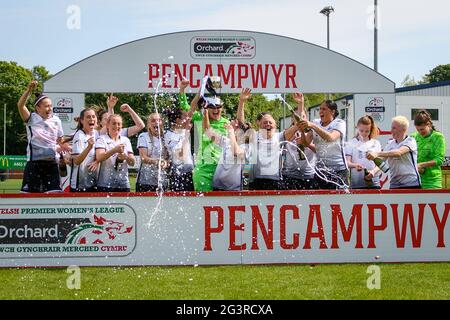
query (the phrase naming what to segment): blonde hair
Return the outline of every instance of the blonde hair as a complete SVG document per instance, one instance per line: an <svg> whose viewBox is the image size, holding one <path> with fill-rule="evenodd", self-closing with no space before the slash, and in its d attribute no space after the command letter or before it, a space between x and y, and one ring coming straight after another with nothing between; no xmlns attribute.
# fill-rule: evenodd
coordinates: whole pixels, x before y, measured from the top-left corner
<svg viewBox="0 0 450 320"><path fill-rule="evenodd" d="M120 118L121 121L123 121L123 119L121 115L117 114L112 114L108 116L107 124L108 123L109 124L111 122L112 118Z"/></svg>
<svg viewBox="0 0 450 320"><path fill-rule="evenodd" d="M409 127L409 120L404 116L397 116L392 118L392 122L394 122L400 125L406 129L406 131Z"/></svg>

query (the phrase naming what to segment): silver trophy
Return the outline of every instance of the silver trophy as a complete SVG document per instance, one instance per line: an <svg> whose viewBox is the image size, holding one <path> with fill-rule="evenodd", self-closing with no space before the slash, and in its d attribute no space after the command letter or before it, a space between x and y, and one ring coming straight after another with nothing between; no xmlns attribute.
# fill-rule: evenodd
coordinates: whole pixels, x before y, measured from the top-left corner
<svg viewBox="0 0 450 320"><path fill-rule="evenodd" d="M221 78L218 76L209 76L206 83L206 90L211 94L214 96L216 96L218 95L216 90L220 89L221 87Z"/></svg>
<svg viewBox="0 0 450 320"><path fill-rule="evenodd" d="M217 76L205 76L202 82L202 86L200 92L200 98L197 105L201 108L205 108L206 106L210 108L220 108L223 104L218 96L217 90L221 88L221 77ZM205 96L205 91L206 91L212 96Z"/></svg>

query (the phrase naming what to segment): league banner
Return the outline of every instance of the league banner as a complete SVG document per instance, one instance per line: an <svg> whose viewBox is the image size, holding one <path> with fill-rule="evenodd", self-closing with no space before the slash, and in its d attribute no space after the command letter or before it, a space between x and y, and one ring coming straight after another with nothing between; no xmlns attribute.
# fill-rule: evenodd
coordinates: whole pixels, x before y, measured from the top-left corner
<svg viewBox="0 0 450 320"><path fill-rule="evenodd" d="M354 191L350 193L321 191L214 192L206 194L186 193L168 193L159 198L155 193L40 195L1 195L0 200L0 267L29 266L185 265L312 263L407 262L450 261L449 191L416 191Z"/></svg>

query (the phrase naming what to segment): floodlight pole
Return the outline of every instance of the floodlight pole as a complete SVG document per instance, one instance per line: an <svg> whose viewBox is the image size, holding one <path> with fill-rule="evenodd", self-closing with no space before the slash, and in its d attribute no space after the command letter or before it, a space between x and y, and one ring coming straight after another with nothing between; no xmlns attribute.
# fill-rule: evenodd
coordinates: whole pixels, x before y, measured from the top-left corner
<svg viewBox="0 0 450 320"><path fill-rule="evenodd" d="M330 21L329 14L325 15L327 16L327 48L329 51L330 47Z"/></svg>
<svg viewBox="0 0 450 320"><path fill-rule="evenodd" d="M378 1L376 0L374 0L374 71L378 72L378 16L377 18L378 12Z"/></svg>
<svg viewBox="0 0 450 320"><path fill-rule="evenodd" d="M334 8L331 6L326 6L328 7L324 7L320 12L322 14L326 16L327 18L327 49L330 50L330 17L329 17L332 12L334 12ZM329 100L331 96L330 96L329 92L327 95L327 99Z"/></svg>

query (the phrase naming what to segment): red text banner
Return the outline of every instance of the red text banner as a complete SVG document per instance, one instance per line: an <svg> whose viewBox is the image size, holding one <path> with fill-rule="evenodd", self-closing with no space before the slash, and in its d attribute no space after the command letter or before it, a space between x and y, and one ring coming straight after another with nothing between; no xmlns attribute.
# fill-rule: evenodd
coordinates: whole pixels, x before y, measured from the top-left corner
<svg viewBox="0 0 450 320"><path fill-rule="evenodd" d="M154 193L98 194L38 195L1 195L0 203L0 266L7 266L124 265L153 265L323 263L402 262L450 261L449 191L374 191L346 193L332 192L214 192L206 194L190 193L186 194L168 193L159 198Z"/></svg>

